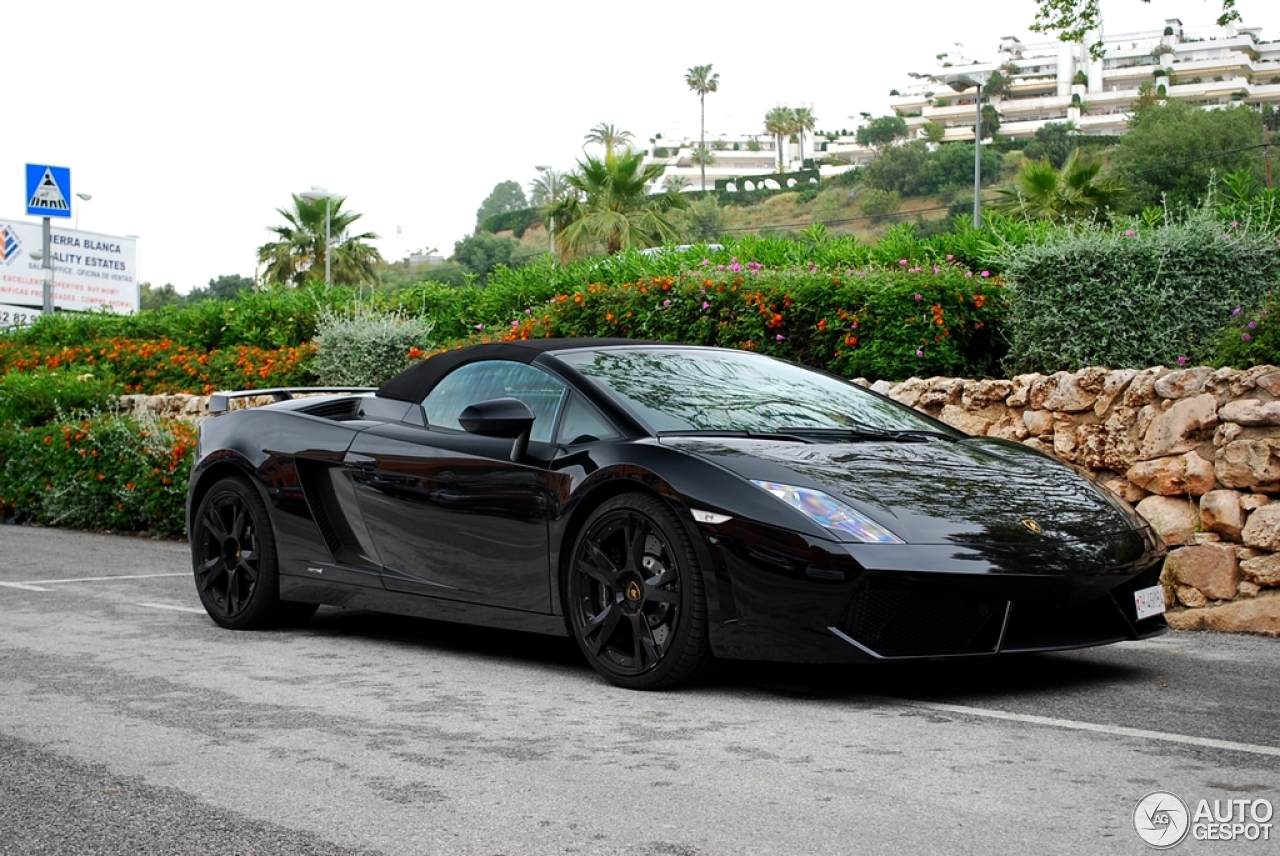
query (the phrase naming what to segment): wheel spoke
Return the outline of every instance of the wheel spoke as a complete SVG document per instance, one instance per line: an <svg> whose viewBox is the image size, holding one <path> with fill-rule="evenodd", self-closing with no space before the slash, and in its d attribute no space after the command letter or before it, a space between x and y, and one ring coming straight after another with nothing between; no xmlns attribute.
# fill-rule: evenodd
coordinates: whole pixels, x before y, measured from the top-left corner
<svg viewBox="0 0 1280 856"><path fill-rule="evenodd" d="M616 587L617 579L621 572L609 557L595 541L588 541L586 545L585 554L579 557L578 568L579 572L596 580L612 589Z"/></svg>
<svg viewBox="0 0 1280 856"><path fill-rule="evenodd" d="M241 561L244 563L256 563L258 559L258 554L256 550L242 550L240 556Z"/></svg>
<svg viewBox="0 0 1280 856"><path fill-rule="evenodd" d="M623 532L626 540L626 569L638 574L643 572L643 563L646 537L648 533L648 527L644 520L635 515L627 517Z"/></svg>
<svg viewBox="0 0 1280 856"><path fill-rule="evenodd" d="M203 519L203 524L216 539L220 542L226 540L227 534L222 521L219 507L211 505L207 511Z"/></svg>
<svg viewBox="0 0 1280 856"><path fill-rule="evenodd" d="M679 593L662 589L648 589L645 593L645 601L648 603L662 603L677 606L679 602Z"/></svg>
<svg viewBox="0 0 1280 856"><path fill-rule="evenodd" d="M243 503L237 502L234 506L234 517L231 529L231 534L235 537L239 538L243 536L245 524L245 516L248 509Z"/></svg>
<svg viewBox="0 0 1280 856"><path fill-rule="evenodd" d="M612 636L622 616L621 611L616 604L610 604L605 610L589 619L585 624L582 631L582 638L592 646L594 654L599 654Z"/></svg>
<svg viewBox="0 0 1280 856"><path fill-rule="evenodd" d="M644 671L656 664L662 656L653 637L651 629L643 613L638 613L630 617L633 639L633 662L636 672Z"/></svg>

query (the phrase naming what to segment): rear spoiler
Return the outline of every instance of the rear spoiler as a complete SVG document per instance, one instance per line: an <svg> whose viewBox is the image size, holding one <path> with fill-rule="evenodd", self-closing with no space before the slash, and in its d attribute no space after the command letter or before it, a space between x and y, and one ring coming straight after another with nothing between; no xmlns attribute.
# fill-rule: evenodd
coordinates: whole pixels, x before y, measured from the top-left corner
<svg viewBox="0 0 1280 856"><path fill-rule="evenodd" d="M361 394L377 391L372 387L294 387L287 388L253 389L215 392L209 396L207 407L209 413L214 416L227 412L232 399L262 396L271 396L275 402L291 400L298 394L340 394L344 393Z"/></svg>

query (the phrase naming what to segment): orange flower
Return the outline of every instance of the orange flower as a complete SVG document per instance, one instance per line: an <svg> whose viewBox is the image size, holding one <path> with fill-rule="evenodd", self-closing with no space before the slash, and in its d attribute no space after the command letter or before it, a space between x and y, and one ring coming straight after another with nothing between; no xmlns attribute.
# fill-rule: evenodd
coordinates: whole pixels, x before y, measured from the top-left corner
<svg viewBox="0 0 1280 856"><path fill-rule="evenodd" d="M820 331L826 331L827 323L825 319L820 319L817 324L817 329Z"/></svg>

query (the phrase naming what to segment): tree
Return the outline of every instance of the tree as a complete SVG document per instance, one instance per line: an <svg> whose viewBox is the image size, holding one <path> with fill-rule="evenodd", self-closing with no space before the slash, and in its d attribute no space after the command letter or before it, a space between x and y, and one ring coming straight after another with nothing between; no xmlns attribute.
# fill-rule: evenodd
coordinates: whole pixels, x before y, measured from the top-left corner
<svg viewBox="0 0 1280 856"><path fill-rule="evenodd" d="M856 140L859 145L877 149L881 149L891 144L896 140L906 137L908 132L906 123L904 118L894 115L890 115L872 119L856 131Z"/></svg>
<svg viewBox="0 0 1280 856"><path fill-rule="evenodd" d="M1031 160L1048 159L1049 163L1056 168L1061 168L1070 154L1077 146L1077 130L1072 122L1049 123L1036 130L1034 138L1023 151L1026 157Z"/></svg>
<svg viewBox="0 0 1280 856"><path fill-rule="evenodd" d="M705 94L717 92L719 83L719 73L712 73L712 64L690 67L686 73L685 81L690 89L698 94L700 102L700 148L705 152ZM706 191L705 162L701 164L701 190Z"/></svg>
<svg viewBox="0 0 1280 856"><path fill-rule="evenodd" d="M888 192L896 192L903 196L920 196L931 187L928 173L929 155L927 144L922 141L913 141L904 144L883 149L865 166L863 174L863 184L872 189ZM970 177L972 174L972 156L970 156Z"/></svg>
<svg viewBox="0 0 1280 856"><path fill-rule="evenodd" d="M483 224L486 219L492 216L529 207L527 200L521 187L517 182L509 180L498 183L489 195L482 203L477 212L477 225Z"/></svg>
<svg viewBox="0 0 1280 856"><path fill-rule="evenodd" d="M965 142L953 142L942 146L929 154L925 170L927 180L920 191L926 194L940 194L964 188L972 188L974 175L974 153L972 144ZM992 147L983 145L981 149L981 174L985 184L995 180L1002 170L1003 156Z"/></svg>
<svg viewBox="0 0 1280 856"><path fill-rule="evenodd" d="M1031 219L1062 221L1102 218L1126 195L1125 187L1115 179L1102 177L1102 160L1080 155L1080 149L1074 149L1060 169L1055 168L1047 158L1026 162L1010 188L1000 188L997 192L1000 200L992 207L1000 213L1014 214Z"/></svg>
<svg viewBox="0 0 1280 856"><path fill-rule="evenodd" d="M994 140L999 131L1001 124L1001 119L999 111L994 105L988 103L981 106L981 131L984 139L990 139Z"/></svg>
<svg viewBox="0 0 1280 856"><path fill-rule="evenodd" d="M208 299L233 299L240 296L242 292L253 290L255 285L253 278L237 275L223 275L209 281L207 287L192 289L185 301L187 305L193 304Z"/></svg>
<svg viewBox="0 0 1280 856"><path fill-rule="evenodd" d="M609 123L601 123L591 129L584 139L587 143L595 143L603 146L607 157L614 154L616 149L621 146L629 149L633 136L631 132L623 130Z"/></svg>
<svg viewBox="0 0 1280 856"><path fill-rule="evenodd" d="M1032 31L1057 35L1058 40L1065 42L1083 42L1089 34L1097 29L1101 19L1100 0L1035 0L1037 9L1034 21L1029 27ZM1235 8L1235 0L1222 0L1222 13L1217 20L1218 26L1225 26L1229 23L1240 20L1240 15ZM1099 40L1089 45L1091 55L1097 60L1104 55L1104 43Z"/></svg>
<svg viewBox="0 0 1280 856"><path fill-rule="evenodd" d="M626 248L652 246L677 237L677 230L665 214L668 210L686 207L687 202L680 193L668 192L653 196L647 195L647 186L662 175L665 166L658 164L643 165L644 154L628 151L619 154L607 154L602 160L587 155L565 179L574 192L550 206L547 212L557 222L558 246L563 254L581 254L594 244L602 244L609 255Z"/></svg>
<svg viewBox="0 0 1280 856"><path fill-rule="evenodd" d="M266 282L301 285L309 279L323 281L326 252L325 241L327 232L333 242L330 248L332 276L334 283L350 285L378 282L377 265L383 260L378 250L366 242L378 239L375 233L350 234L350 226L363 215L342 210L346 198L309 200L293 195L293 209L276 209L287 223L267 228L280 239L257 248L257 261L264 266L263 277ZM328 231L325 224L327 211L330 217Z"/></svg>
<svg viewBox="0 0 1280 856"><path fill-rule="evenodd" d="M484 284L492 270L500 265L515 267L536 253L527 253L521 258L524 247L519 241L503 236L494 235L486 232L479 232L455 242L453 259L477 277L477 282Z"/></svg>
<svg viewBox="0 0 1280 856"><path fill-rule="evenodd" d="M945 126L938 122L934 121L927 121L923 127L926 141L932 143L941 143L945 137Z"/></svg>
<svg viewBox="0 0 1280 856"><path fill-rule="evenodd" d="M683 212L680 219L681 231L681 240L690 243L712 242L722 237L728 224L728 216L719 203L715 195L708 194L690 204L687 210Z"/></svg>
<svg viewBox="0 0 1280 856"><path fill-rule="evenodd" d="M804 160L804 133L815 131L817 119L811 108L805 107L801 107L794 110L795 123L798 130L800 145L800 154L802 165Z"/></svg>
<svg viewBox="0 0 1280 856"><path fill-rule="evenodd" d="M764 126L766 131L774 137L778 164L777 171L781 173L784 169L784 143L792 132L796 123L794 111L786 106L777 106L769 111L764 118Z"/></svg>
<svg viewBox="0 0 1280 856"><path fill-rule="evenodd" d="M1115 149L1114 163L1119 179L1133 190L1133 205L1139 210L1168 202L1174 205L1194 205L1204 197L1214 174L1221 175L1241 169L1252 170L1261 180L1263 165L1258 148L1262 142L1262 118L1260 113L1245 106L1205 111L1181 101L1143 107L1135 113L1128 130Z"/></svg>
<svg viewBox="0 0 1280 856"><path fill-rule="evenodd" d="M139 285L140 310L155 310L167 306L183 306L185 302L184 298L171 283L167 283L163 286L154 287L149 283L144 282Z"/></svg>

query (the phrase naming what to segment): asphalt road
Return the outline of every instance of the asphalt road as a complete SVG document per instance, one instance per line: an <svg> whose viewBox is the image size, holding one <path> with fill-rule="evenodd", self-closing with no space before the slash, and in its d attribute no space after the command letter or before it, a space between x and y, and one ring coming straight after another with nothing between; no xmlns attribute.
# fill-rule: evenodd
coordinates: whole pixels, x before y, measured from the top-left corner
<svg viewBox="0 0 1280 856"><path fill-rule="evenodd" d="M606 686L580 659L570 641L324 608L303 630L243 634L219 629L198 608L185 544L0 525L0 854L644 854L648 856L727 856L731 854L1135 854L1151 852L1133 830L1133 808L1150 791L1170 791L1194 806L1199 799L1280 799L1280 641L1258 637L1181 634L1089 651L970 663L866 668L723 664L706 685L678 692L642 694ZM1186 840L1174 853L1280 853L1275 835L1270 842Z"/></svg>

